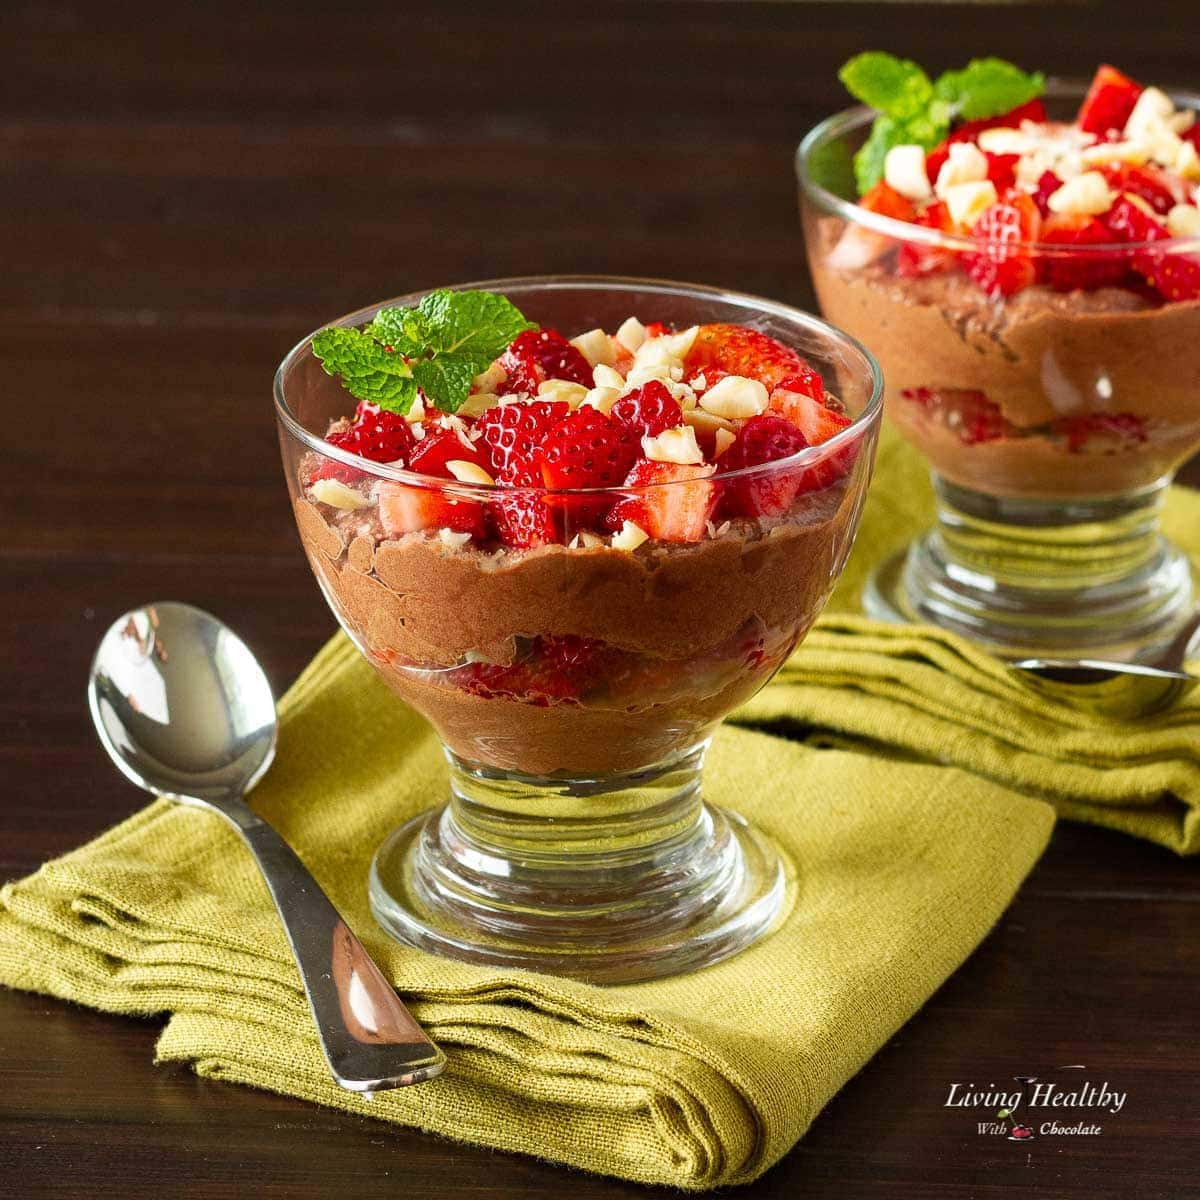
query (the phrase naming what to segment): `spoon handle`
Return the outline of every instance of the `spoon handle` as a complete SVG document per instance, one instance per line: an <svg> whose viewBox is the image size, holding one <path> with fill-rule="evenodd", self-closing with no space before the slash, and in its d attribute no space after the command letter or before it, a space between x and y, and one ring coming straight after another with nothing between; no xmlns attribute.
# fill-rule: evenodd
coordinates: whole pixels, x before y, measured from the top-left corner
<svg viewBox="0 0 1200 1200"><path fill-rule="evenodd" d="M290 846L239 798L225 797L211 806L233 824L256 859L272 895L292 947L327 1061L337 1082L349 1090L367 1092L417 1083L440 1074L446 1062L443 1055L424 1033L367 952Z"/></svg>

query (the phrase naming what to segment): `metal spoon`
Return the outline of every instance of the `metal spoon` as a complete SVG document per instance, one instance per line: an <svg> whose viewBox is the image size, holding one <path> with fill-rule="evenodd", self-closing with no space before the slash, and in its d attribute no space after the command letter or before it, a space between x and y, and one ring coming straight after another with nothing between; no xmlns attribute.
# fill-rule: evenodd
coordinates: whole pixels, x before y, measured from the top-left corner
<svg viewBox="0 0 1200 1200"><path fill-rule="evenodd" d="M99 737L121 772L141 787L158 795L219 813L237 830L257 861L270 890L290 941L329 1067L339 1085L364 1093L417 1083L440 1074L446 1059L427 1037L303 864L282 838L247 806L242 797L264 775L274 758L277 724L274 703L266 676L246 645L216 618L184 603L164 602L133 610L117 620L102 639L92 665L88 691L89 705Z"/></svg>
<svg viewBox="0 0 1200 1200"><path fill-rule="evenodd" d="M1184 670L1190 645L1200 627L1200 611L1196 612L1181 628L1172 641L1153 663L1142 664L1083 659L1079 660L1030 658L1011 663L1010 667L1026 682L1047 697L1085 711L1112 718L1132 718L1149 715L1171 706L1194 688L1200 679Z"/></svg>

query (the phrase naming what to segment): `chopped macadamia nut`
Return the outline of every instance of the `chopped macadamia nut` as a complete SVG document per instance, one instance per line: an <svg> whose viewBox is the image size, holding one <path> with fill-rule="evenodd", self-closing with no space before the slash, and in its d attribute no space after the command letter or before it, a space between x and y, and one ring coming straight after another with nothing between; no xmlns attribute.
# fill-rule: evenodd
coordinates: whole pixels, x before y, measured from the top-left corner
<svg viewBox="0 0 1200 1200"><path fill-rule="evenodd" d="M1103 175L1096 171L1088 171L1064 184L1049 196L1047 203L1051 211L1060 214L1083 215L1098 215L1107 211L1116 198Z"/></svg>
<svg viewBox="0 0 1200 1200"><path fill-rule="evenodd" d="M1167 127L1167 123L1174 114L1174 104L1161 89L1154 87L1147 87L1140 94L1130 114L1123 131L1126 138L1134 139L1147 134L1152 134L1160 128Z"/></svg>
<svg viewBox="0 0 1200 1200"><path fill-rule="evenodd" d="M979 134L977 140L979 148L987 153L996 154L1025 154L1035 150L1038 145L1038 138L1031 133L1011 127L998 127L983 130Z"/></svg>
<svg viewBox="0 0 1200 1200"><path fill-rule="evenodd" d="M697 442L695 431L689 424L669 429L653 437L646 436L641 439L642 452L649 460L685 465L702 464L705 458Z"/></svg>
<svg viewBox="0 0 1200 1200"><path fill-rule="evenodd" d="M970 142L959 142L950 144L947 158L938 172L935 190L938 197L949 202L947 194L950 188L963 184L979 182L987 179L988 163L985 154Z"/></svg>
<svg viewBox="0 0 1200 1200"><path fill-rule="evenodd" d="M694 325L684 330L664 337L662 340L666 342L672 354L681 361L686 358L694 343L699 331L699 325Z"/></svg>
<svg viewBox="0 0 1200 1200"><path fill-rule="evenodd" d="M472 392L496 393L498 388L507 380L507 372L498 362L494 362L484 371L475 377L471 386Z"/></svg>
<svg viewBox="0 0 1200 1200"><path fill-rule="evenodd" d="M1174 237L1191 237L1200 236L1200 209L1195 206L1186 204L1177 204L1167 214L1167 227L1170 234Z"/></svg>
<svg viewBox="0 0 1200 1200"><path fill-rule="evenodd" d="M425 419L426 412L423 400L419 393L414 399L412 404L405 416L405 420L411 425L417 425Z"/></svg>
<svg viewBox="0 0 1200 1200"><path fill-rule="evenodd" d="M596 548L601 547L605 544L603 538L593 532L587 531L583 531L578 535L584 548Z"/></svg>
<svg viewBox="0 0 1200 1200"><path fill-rule="evenodd" d="M721 428L717 430L714 436L714 458L718 458L733 444L736 439L736 434L730 430Z"/></svg>
<svg viewBox="0 0 1200 1200"><path fill-rule="evenodd" d="M648 340L635 352L634 361L634 369L651 365L664 365L670 367L682 366L681 357L675 353L670 344L670 339L663 337Z"/></svg>
<svg viewBox="0 0 1200 1200"><path fill-rule="evenodd" d="M588 393L588 389L582 385L571 381L556 379L550 379L541 383L538 388L538 399L550 401L564 401L573 409L578 408Z"/></svg>
<svg viewBox="0 0 1200 1200"><path fill-rule="evenodd" d="M593 381L596 387L623 389L625 385L625 378L619 372L609 365L599 364L593 369Z"/></svg>
<svg viewBox="0 0 1200 1200"><path fill-rule="evenodd" d="M1174 168L1182 178L1190 182L1200 181L1200 153L1191 141L1183 141L1175 161Z"/></svg>
<svg viewBox="0 0 1200 1200"><path fill-rule="evenodd" d="M1080 154L1081 161L1087 166L1094 166L1112 162L1121 162L1140 166L1150 160L1150 148L1142 142L1123 141L1123 142L1100 143L1083 149Z"/></svg>
<svg viewBox="0 0 1200 1200"><path fill-rule="evenodd" d="M701 433L714 435L718 429L731 430L735 428L731 421L714 413L709 412L700 406L683 412L685 423Z"/></svg>
<svg viewBox="0 0 1200 1200"><path fill-rule="evenodd" d="M732 375L723 378L699 398L699 405L709 412L731 419L746 419L764 412L767 407L769 396L765 387L760 381Z"/></svg>
<svg viewBox="0 0 1200 1200"><path fill-rule="evenodd" d="M474 419L479 416L489 408L499 404L499 399L495 394L487 392L477 392L471 394L458 411L457 415Z"/></svg>
<svg viewBox="0 0 1200 1200"><path fill-rule="evenodd" d="M310 490L313 499L341 510L356 510L370 506L372 502L359 491L336 479L324 478L313 483Z"/></svg>
<svg viewBox="0 0 1200 1200"><path fill-rule="evenodd" d="M482 484L494 484L494 480L483 468L473 462L462 460L448 460L445 465L455 479L465 483Z"/></svg>
<svg viewBox="0 0 1200 1200"><path fill-rule="evenodd" d="M449 528L440 528L438 532L438 537L441 543L448 548L453 549L461 548L471 540L471 533L464 531L456 531Z"/></svg>
<svg viewBox="0 0 1200 1200"><path fill-rule="evenodd" d="M613 535L611 542L612 547L619 550L632 551L648 540L649 534L633 521L625 520L620 531Z"/></svg>
<svg viewBox="0 0 1200 1200"><path fill-rule="evenodd" d="M926 152L923 147L913 144L905 144L892 147L886 154L884 168L884 177L887 184L902 195L914 201L926 200L933 194L926 170Z"/></svg>
<svg viewBox="0 0 1200 1200"><path fill-rule="evenodd" d="M643 324L634 316L630 316L619 327L616 332L616 336L623 346L632 352L636 352L646 340L646 330Z"/></svg>
<svg viewBox="0 0 1200 1200"><path fill-rule="evenodd" d="M619 389L612 387L594 387L588 391L580 406L592 407L604 414L608 415L621 394Z"/></svg>
<svg viewBox="0 0 1200 1200"><path fill-rule="evenodd" d="M576 347L592 367L602 364L611 366L616 361L616 355L608 334L602 329L596 328L571 339L571 344Z"/></svg>
<svg viewBox="0 0 1200 1200"><path fill-rule="evenodd" d="M947 188L943 195L951 220L957 225L969 229L988 208L997 202L998 196L994 184L986 179L981 181L960 183Z"/></svg>

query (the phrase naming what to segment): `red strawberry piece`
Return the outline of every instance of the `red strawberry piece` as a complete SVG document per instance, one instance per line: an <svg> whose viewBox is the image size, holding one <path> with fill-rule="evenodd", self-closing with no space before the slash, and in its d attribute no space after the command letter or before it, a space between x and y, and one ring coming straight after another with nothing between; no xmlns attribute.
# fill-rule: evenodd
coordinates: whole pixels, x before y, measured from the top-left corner
<svg viewBox="0 0 1200 1200"><path fill-rule="evenodd" d="M657 380L650 380L644 385L619 398L610 411L610 418L616 423L629 429L636 437L655 436L667 429L677 427L683 423L682 409L663 383Z"/></svg>
<svg viewBox="0 0 1200 1200"><path fill-rule="evenodd" d="M987 177L994 185L999 195L1014 186L1016 166L1020 156L1016 154L998 154L984 151L987 162Z"/></svg>
<svg viewBox="0 0 1200 1200"><path fill-rule="evenodd" d="M1127 253L1110 249L1089 251L1088 246L1111 246L1115 235L1102 221L1090 216L1053 214L1043 223L1040 239L1043 243L1063 247L1061 252L1048 251L1039 256L1038 267L1042 280L1058 291L1085 290L1117 285L1125 278L1129 263Z"/></svg>
<svg viewBox="0 0 1200 1200"><path fill-rule="evenodd" d="M445 528L460 532L467 532L477 538L484 538L483 505L473 500L459 498L437 486L422 487L406 485L387 480L379 482L378 501L380 519L386 534L398 536L411 532Z"/></svg>
<svg viewBox="0 0 1200 1200"><path fill-rule="evenodd" d="M931 183L936 182L938 173L948 157L950 144L962 141L974 142L980 133L989 128L1019 128L1023 121L1045 122L1046 116L1044 105L1040 99L1034 99L1000 116L966 122L961 125L926 156L926 172Z"/></svg>
<svg viewBox="0 0 1200 1200"><path fill-rule="evenodd" d="M1155 261L1150 281L1167 301L1186 301L1200 298L1200 256L1177 254L1160 254Z"/></svg>
<svg viewBox="0 0 1200 1200"><path fill-rule="evenodd" d="M1200 152L1200 120L1197 120L1187 129L1183 131L1180 135L1185 141L1190 141Z"/></svg>
<svg viewBox="0 0 1200 1200"><path fill-rule="evenodd" d="M364 473L354 468L340 463L330 458L313 455L311 467L308 471L305 481L307 486L321 479L335 479L349 484L357 481L364 477ZM355 447L356 437L352 430L348 429L328 434L325 440L329 444L352 453L358 453Z"/></svg>
<svg viewBox="0 0 1200 1200"><path fill-rule="evenodd" d="M508 665L476 663L460 668L455 677L459 686L468 693L488 699L507 699L543 707L561 703L577 702L602 679L613 651L597 640L570 635L555 636L543 635L533 640L526 653L514 663Z"/></svg>
<svg viewBox="0 0 1200 1200"><path fill-rule="evenodd" d="M717 468L712 465L685 465L640 459L633 467L625 481L625 487L642 489L621 500L610 511L607 524L618 531L626 520L633 521L653 538L671 542L694 542L703 538L716 501L715 485L710 478Z"/></svg>
<svg viewBox="0 0 1200 1200"><path fill-rule="evenodd" d="M539 385L548 379L563 379L590 387L592 382L592 368L579 350L552 328L522 332L509 346L498 361L508 374L500 394L520 392L536 395Z"/></svg>
<svg viewBox="0 0 1200 1200"><path fill-rule="evenodd" d="M636 439L628 429L615 423L594 408L586 407L573 412L550 429L543 439L535 455L545 487L555 489L609 487L621 483L638 454Z"/></svg>
<svg viewBox="0 0 1200 1200"><path fill-rule="evenodd" d="M818 445L828 440L851 424L850 418L832 409L823 401L803 391L789 388L790 380L771 392L769 400L769 410L780 415L796 427L803 437L807 445Z"/></svg>
<svg viewBox="0 0 1200 1200"><path fill-rule="evenodd" d="M1103 220L1116 239L1136 244L1131 259L1133 269L1155 287L1165 299L1174 301L1194 299L1200 296L1200 261L1195 256L1169 253L1153 244L1171 238L1167 227L1128 198L1121 196Z"/></svg>
<svg viewBox="0 0 1200 1200"><path fill-rule="evenodd" d="M1146 441L1147 435L1144 421L1136 415L1127 413L1115 414L1094 413L1060 419L1053 424L1054 432L1066 438L1068 450L1073 453L1081 451L1086 447L1093 451L1110 452L1129 449Z"/></svg>
<svg viewBox="0 0 1200 1200"><path fill-rule="evenodd" d="M533 460L534 452L550 429L569 414L570 407L563 401L535 401L527 404L515 403L490 407L477 419L474 428L482 433L478 445L487 457L489 470L497 481L518 485L541 484L541 474Z"/></svg>
<svg viewBox="0 0 1200 1200"><path fill-rule="evenodd" d="M1033 198L1042 217L1047 217L1051 211L1049 207L1049 197L1061 187L1063 181L1053 171L1045 170L1039 178Z"/></svg>
<svg viewBox="0 0 1200 1200"><path fill-rule="evenodd" d="M792 422L774 413L764 413L748 419L718 461L718 473L723 474L774 462L792 456L809 445L804 436ZM807 472L801 468L780 468L725 482L721 488L722 511L736 517L775 516L786 512L805 485Z"/></svg>
<svg viewBox="0 0 1200 1200"><path fill-rule="evenodd" d="M811 365L805 364L804 369L780 381L777 387L783 390L800 393L820 402L824 405L828 405L831 398L826 396L822 377Z"/></svg>
<svg viewBox="0 0 1200 1200"><path fill-rule="evenodd" d="M980 250L964 254L964 262L969 275L988 295L994 297L1009 296L1032 284L1036 277L1034 258L1028 244L1038 240L1041 218L1036 205L1030 195L1013 191L984 211L971 230Z"/></svg>
<svg viewBox="0 0 1200 1200"><path fill-rule="evenodd" d="M1166 226L1126 196L1120 196L1102 219L1114 236L1114 240L1135 243L1144 243L1168 239L1170 235Z"/></svg>
<svg viewBox="0 0 1200 1200"><path fill-rule="evenodd" d="M808 365L796 351L768 335L737 324L715 323L700 326L696 337L684 360L684 377L689 378L702 373L709 388L715 381L712 371L758 379L770 390L786 377L804 372Z"/></svg>
<svg viewBox="0 0 1200 1200"><path fill-rule="evenodd" d="M1100 171L1113 189L1119 192L1132 194L1144 200L1157 212L1165 215L1177 203L1185 199L1184 192L1167 173L1147 164L1116 163L1101 166Z"/></svg>
<svg viewBox="0 0 1200 1200"><path fill-rule="evenodd" d="M328 439L334 444L373 461L405 465L414 446L415 438L407 421L404 417L380 408L369 401L360 401L357 407L354 421L350 428L339 435L334 435L338 440Z"/></svg>
<svg viewBox="0 0 1200 1200"><path fill-rule="evenodd" d="M411 456L411 469L417 473L445 478L452 477L446 465L450 461L457 460L470 462L486 470L485 459L474 442L450 428L432 429L416 445Z"/></svg>
<svg viewBox="0 0 1200 1200"><path fill-rule="evenodd" d="M955 252L944 247L915 241L905 241L900 244L897 257L897 273L904 277L917 277L936 273L948 269L955 261ZM929 204L915 219L915 225L951 234L955 231L947 206L940 201Z"/></svg>
<svg viewBox="0 0 1200 1200"><path fill-rule="evenodd" d="M873 212L899 220L910 221L915 220L916 212L914 204L906 197L894 189L884 181L879 181L858 200L859 206Z"/></svg>
<svg viewBox="0 0 1200 1200"><path fill-rule="evenodd" d="M1076 123L1082 131L1106 136L1110 131L1123 129L1143 89L1140 85L1110 65L1104 64L1098 68L1076 119Z"/></svg>
<svg viewBox="0 0 1200 1200"><path fill-rule="evenodd" d="M1016 432L1006 419L998 406L979 390L919 387L914 389L905 389L901 394L902 399L917 404L928 414L956 432L964 444L971 445L1000 439Z"/></svg>
<svg viewBox="0 0 1200 1200"><path fill-rule="evenodd" d="M501 496L488 507L498 535L504 544L513 549L527 549L556 542L557 532L553 514L545 499L535 491L516 490L509 494Z"/></svg>

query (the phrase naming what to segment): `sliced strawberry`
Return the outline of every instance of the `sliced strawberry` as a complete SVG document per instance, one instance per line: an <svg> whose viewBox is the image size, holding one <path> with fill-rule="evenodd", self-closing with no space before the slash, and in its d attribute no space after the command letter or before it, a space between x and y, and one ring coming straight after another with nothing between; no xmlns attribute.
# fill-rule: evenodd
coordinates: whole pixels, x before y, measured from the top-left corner
<svg viewBox="0 0 1200 1200"><path fill-rule="evenodd" d="M516 403L490 407L476 421L474 428L481 433L479 444L488 461L488 468L497 481L517 485L541 484L541 476L534 459L535 450L550 429L569 414L570 407L563 401L534 401L526 404Z"/></svg>
<svg viewBox="0 0 1200 1200"><path fill-rule="evenodd" d="M716 501L715 486L710 478L717 469L712 465L685 465L640 459L633 467L625 481L625 487L644 489L619 501L609 513L608 526L619 531L625 520L632 520L653 538L671 542L694 542L703 538Z"/></svg>
<svg viewBox="0 0 1200 1200"><path fill-rule="evenodd" d="M851 418L828 407L822 400L802 391L795 390L785 384L771 391L769 402L769 410L787 419L802 435L807 445L818 445L828 440L851 424Z"/></svg>
<svg viewBox="0 0 1200 1200"><path fill-rule="evenodd" d="M680 406L663 383L657 380L651 380L642 386L622 396L614 403L609 415L614 422L626 428L637 437L657 435L667 429L679 426L683 421L683 414Z"/></svg>
<svg viewBox="0 0 1200 1200"><path fill-rule="evenodd" d="M421 474L445 478L452 477L446 465L449 461L457 460L470 462L482 469L488 469L485 460L478 447L471 439L461 435L452 428L433 428L416 444L411 456L411 469Z"/></svg>
<svg viewBox="0 0 1200 1200"><path fill-rule="evenodd" d="M1168 239L1170 235L1166 226L1129 198L1120 196L1102 219L1114 236L1114 240L1135 243L1144 243Z"/></svg>
<svg viewBox="0 0 1200 1200"><path fill-rule="evenodd" d="M437 487L416 487L385 480L378 485L378 503L380 519L386 533L394 537L415 531L445 528L460 532L467 532L478 539L485 536L482 504L472 500L454 498Z"/></svg>
<svg viewBox="0 0 1200 1200"><path fill-rule="evenodd" d="M1039 255L1038 266L1041 279L1055 289L1061 291L1088 290L1117 285L1125 278L1129 267L1128 253L1121 251L1105 250L1087 251L1088 246L1112 245L1113 233L1103 222L1091 216L1060 214L1052 214L1042 225L1040 239L1043 243L1065 247L1063 253L1049 252Z"/></svg>
<svg viewBox="0 0 1200 1200"><path fill-rule="evenodd" d="M987 209L972 228L972 234L980 250L963 255L968 274L990 297L1009 296L1032 284L1036 277L1035 263L1028 244L1038 240L1041 217L1031 196L1013 190Z"/></svg>
<svg viewBox="0 0 1200 1200"><path fill-rule="evenodd" d="M999 195L1015 185L1016 179L1016 166L1020 156L1016 154L999 154L984 151L987 162L987 179L993 183Z"/></svg>
<svg viewBox="0 0 1200 1200"><path fill-rule="evenodd" d="M917 277L937 273L950 268L956 260L955 252L941 246L906 240L899 247L896 266L897 273L904 277ZM915 224L944 233L954 233L955 228L946 205L939 201L930 204L916 217Z"/></svg>
<svg viewBox="0 0 1200 1200"><path fill-rule="evenodd" d="M830 254L830 263L837 270L859 270L882 256L892 247L894 239L858 224L848 224ZM871 211L900 221L913 222L918 212L912 202L881 180L865 193L858 201L859 206Z"/></svg>
<svg viewBox="0 0 1200 1200"><path fill-rule="evenodd" d="M798 392L820 402L824 405L828 405L831 398L826 395L822 377L812 366L806 363L802 370L780 381L777 387L787 391Z"/></svg>
<svg viewBox="0 0 1200 1200"><path fill-rule="evenodd" d="M1059 176L1052 171L1046 169L1039 178L1033 197L1040 214L1044 218L1050 215L1049 198L1061 187L1063 182Z"/></svg>
<svg viewBox="0 0 1200 1200"><path fill-rule="evenodd" d="M570 635L543 635L534 639L523 656L510 665L472 663L455 671L455 681L465 692L488 699L505 699L540 706L576 702L603 681L619 652L597 640Z"/></svg>
<svg viewBox="0 0 1200 1200"><path fill-rule="evenodd" d="M1046 116L1044 105L1040 99L1034 99L1002 115L963 123L926 156L926 172L931 183L936 181L939 172L949 155L949 145L958 142L974 142L984 130L992 128L1018 128L1023 121L1045 122Z"/></svg>
<svg viewBox="0 0 1200 1200"><path fill-rule="evenodd" d="M930 416L957 433L963 444L972 445L1000 439L1013 434L1016 430L1004 417L1001 409L979 390L920 387L901 391L902 399L918 405Z"/></svg>
<svg viewBox="0 0 1200 1200"><path fill-rule="evenodd" d="M1195 256L1168 253L1154 244L1171 238L1167 227L1127 197L1123 196L1117 200L1103 220L1117 240L1127 241L1135 245L1131 253L1131 267L1167 299L1174 301L1194 299L1200 296L1200 261Z"/></svg>
<svg viewBox="0 0 1200 1200"><path fill-rule="evenodd" d="M1076 123L1081 130L1103 136L1114 130L1123 129L1143 89L1140 85L1110 65L1104 64L1098 68L1076 118Z"/></svg>
<svg viewBox="0 0 1200 1200"><path fill-rule="evenodd" d="M613 487L624 479L638 455L637 440L628 428L611 420L594 408L584 407L572 413L552 427L544 437L535 454L544 485L552 489Z"/></svg>
<svg viewBox="0 0 1200 1200"><path fill-rule="evenodd" d="M1127 413L1111 414L1094 413L1058 419L1052 426L1053 431L1066 439L1068 451L1074 453L1087 449L1093 452L1108 453L1130 449L1146 441L1147 435L1144 421L1136 415Z"/></svg>
<svg viewBox="0 0 1200 1200"><path fill-rule="evenodd" d="M808 444L802 433L791 421L773 413L763 413L747 420L718 462L718 473L723 474L784 459L806 448ZM735 517L778 516L788 511L805 485L807 472L803 469L781 467L776 470L725 482L721 488L721 511Z"/></svg>
<svg viewBox="0 0 1200 1200"><path fill-rule="evenodd" d="M1160 254L1155 261L1150 281L1167 301L1186 301L1200 298L1200 256L1177 254Z"/></svg>
<svg viewBox="0 0 1200 1200"><path fill-rule="evenodd" d="M498 361L508 374L500 394L522 392L536 396L539 385L548 379L563 379L590 387L592 382L592 368L579 350L552 328L522 332L509 346Z"/></svg>
<svg viewBox="0 0 1200 1200"><path fill-rule="evenodd" d="M1113 189L1119 192L1132 194L1144 200L1157 212L1164 215L1176 204L1185 199L1184 189L1165 172L1149 164L1112 163L1100 166L1100 171Z"/></svg>
<svg viewBox="0 0 1200 1200"><path fill-rule="evenodd" d="M402 416L379 408L376 404L364 400L358 403L353 424L349 429L329 440L334 444L373 461L406 465L414 445L415 439L407 420Z"/></svg>
<svg viewBox="0 0 1200 1200"><path fill-rule="evenodd" d="M696 337L684 360L684 378L704 374L709 389L718 377L711 374L717 371L759 380L770 390L786 377L804 372L808 365L796 351L766 334L735 324L715 323L700 326Z"/></svg>
<svg viewBox="0 0 1200 1200"><path fill-rule="evenodd" d="M505 545L513 549L528 549L558 541L557 529L551 509L544 498L534 491L516 490L510 494L502 495L488 507L497 535Z"/></svg>

